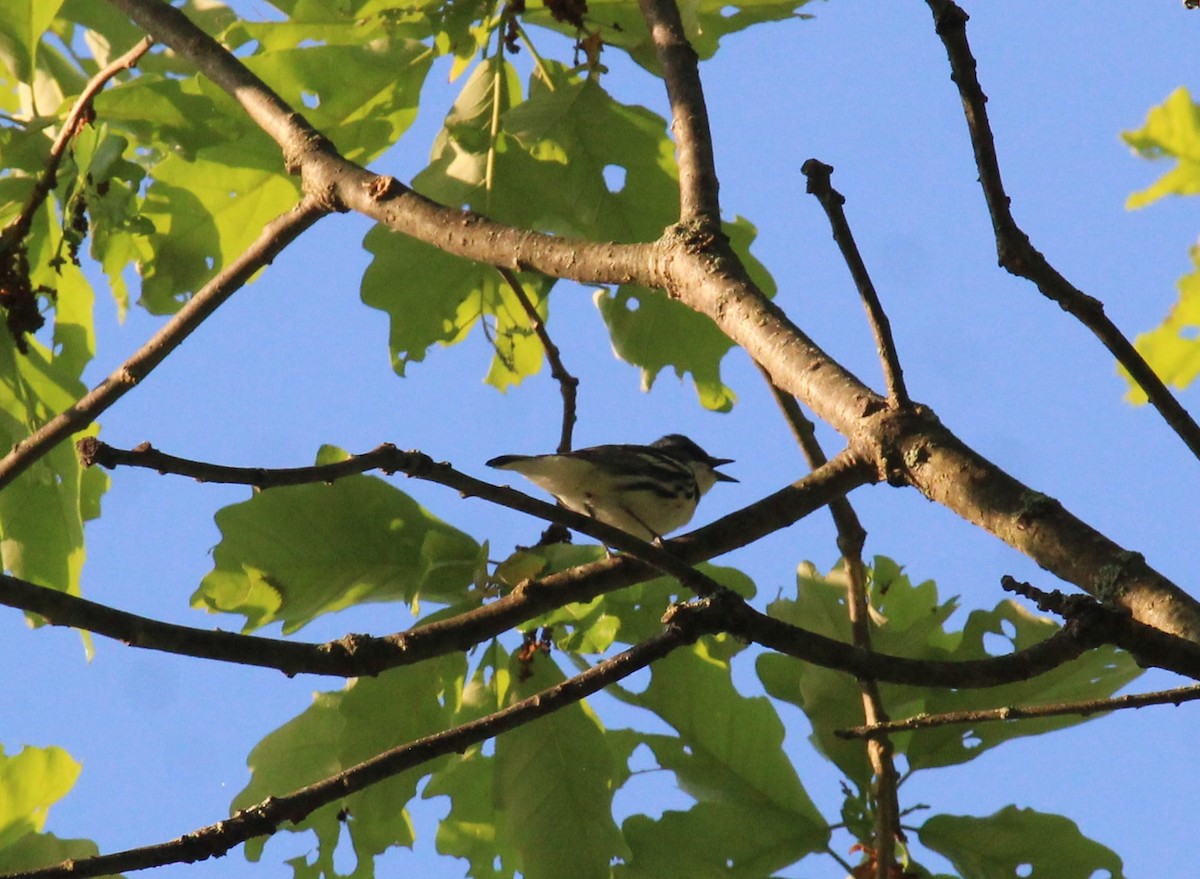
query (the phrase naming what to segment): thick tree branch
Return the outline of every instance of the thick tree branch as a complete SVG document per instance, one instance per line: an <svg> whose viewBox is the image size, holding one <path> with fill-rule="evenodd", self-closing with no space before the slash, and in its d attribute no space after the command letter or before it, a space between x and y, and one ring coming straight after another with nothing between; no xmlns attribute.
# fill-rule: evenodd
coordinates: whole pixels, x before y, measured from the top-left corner
<svg viewBox="0 0 1200 879"><path fill-rule="evenodd" d="M837 243L865 307L882 366L890 404L894 407L908 407L912 404L905 385L901 366L890 324L856 244L843 209L845 197L831 186L832 166L810 158L802 166L801 170L808 180L807 191L815 196L829 219L834 239Z"/></svg>
<svg viewBox="0 0 1200 879"><path fill-rule="evenodd" d="M1200 603L1146 564L1140 555L1127 551L1064 509L1059 502L1031 489L965 445L925 407L897 411L827 355L754 286L737 257L721 239L684 233L660 243L664 251L653 286L666 288L671 295L712 318L724 332L766 370L774 384L803 401L814 413L848 438L853 451L879 468L879 477L895 484L911 484L925 495L1009 544L1064 580L1105 601L1111 601L1130 610L1137 619L1175 635L1200 642Z"/></svg>
<svg viewBox="0 0 1200 879"><path fill-rule="evenodd" d="M325 215L325 211L306 199L294 209L270 222L256 240L227 267L206 284L160 329L137 351L104 380L68 409L51 419L27 438L17 443L0 462L0 490L34 462L70 435L83 429L144 378L225 301L303 232Z"/></svg>
<svg viewBox="0 0 1200 879"><path fill-rule="evenodd" d="M1196 457L1200 459L1200 426L1173 395L1133 345L1107 316L1099 300L1082 292L1061 275L1033 245L1013 217L1010 206L1011 201L1004 188L986 109L986 98L976 75L976 64L966 36L967 14L951 0L926 0L933 14L936 30L946 49L952 70L951 78L959 90L979 172L979 178L994 228L1000 265L1013 274L1028 279L1047 297L1078 320L1095 335L1147 395L1151 403Z"/></svg>
<svg viewBox="0 0 1200 879"><path fill-rule="evenodd" d="M180 12L160 0L108 0L153 37L192 62L206 76L240 102L250 117L281 146L288 169L301 175L306 193L330 210L354 210L390 228L455 255L515 271L532 269L550 276L598 284L647 283L647 264L654 258L651 245L595 243L514 228L469 211L443 206L413 191L394 178L377 176L338 155L333 145L236 58Z"/></svg>
<svg viewBox="0 0 1200 879"><path fill-rule="evenodd" d="M675 0L638 0L642 14L646 21L666 85L672 116L672 125L680 177L680 221L685 224L697 222L717 228L720 222L719 187L707 110L699 76L697 55L687 38Z"/></svg>
<svg viewBox="0 0 1200 879"><path fill-rule="evenodd" d="M95 857L77 859L41 869L5 874L1 879L81 879L223 856L234 847L250 839L275 833L284 822L299 822L320 808L442 755L454 754L577 702L667 656L670 652L695 640L701 633L688 627L686 619L669 614L664 631L570 679L477 720L404 744L306 787L265 800L230 817L167 842Z"/></svg>

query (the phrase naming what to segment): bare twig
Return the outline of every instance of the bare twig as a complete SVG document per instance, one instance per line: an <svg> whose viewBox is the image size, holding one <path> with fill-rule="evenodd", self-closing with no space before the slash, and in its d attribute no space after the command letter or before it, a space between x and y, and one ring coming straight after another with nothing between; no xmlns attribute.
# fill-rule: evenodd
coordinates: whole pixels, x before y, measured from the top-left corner
<svg viewBox="0 0 1200 879"><path fill-rule="evenodd" d="M864 304L875 340L884 375L890 404L895 407L906 407L911 405L890 324L854 239L843 209L845 197L831 186L832 167L815 159L808 159L800 169L807 179L807 191L815 196L827 215L835 241L840 249Z"/></svg>
<svg viewBox="0 0 1200 879"><path fill-rule="evenodd" d="M146 442L130 450L119 449L92 437L77 444L84 465L106 467L131 466L194 478L198 481L248 485L260 488L327 482L376 468L388 474L397 472L454 488L465 496L473 496L573 528L607 543L610 537L620 542L607 544L619 549L629 535L581 514L575 514L513 490L472 478L417 451L401 451L388 442L369 452L332 464L293 468L236 467L192 460L162 453ZM792 524L837 497L872 480L873 472L850 452L844 452L808 476L738 511L699 529L667 541L678 558L694 561L728 552Z"/></svg>
<svg viewBox="0 0 1200 879"><path fill-rule="evenodd" d="M866 569L861 555L867 535L848 498L844 496L831 501L829 506L837 532L837 542L847 569L847 608L854 646L868 653L872 651ZM875 780L876 823L873 849L877 879L891 879L896 838L905 839L900 820L898 793L898 774L895 768L893 745L885 735L868 739L867 750ZM795 398L775 386L764 371L760 369L811 468L815 470L828 462L817 438L813 423L805 416ZM863 702L865 723L870 726L885 722L888 718L877 682L868 676L858 679Z"/></svg>
<svg viewBox="0 0 1200 879"><path fill-rule="evenodd" d="M1096 336L1146 394L1150 402L1196 457L1200 459L1200 426L1172 394L1137 350L1105 313L1103 305L1099 300L1082 292L1061 275L1031 243L1012 215L1009 197L1004 188L986 108L987 99L976 76L976 64L966 36L967 14L951 0L927 0L933 16L937 32L947 51L954 81L959 90L974 151L980 181L993 225L1000 264L1010 272L1034 283L1042 294L1078 320Z"/></svg>
<svg viewBox="0 0 1200 879"><path fill-rule="evenodd" d="M341 772L303 788L268 799L219 822L198 829L171 841L89 858L81 858L35 870L6 874L2 879L79 879L223 856L235 846L253 838L273 834L283 823L301 821L320 807L339 800L380 781L444 755L456 753L577 702L667 656L670 652L695 640L701 634L671 618L664 631L563 682L484 717L389 750Z"/></svg>
<svg viewBox="0 0 1200 879"><path fill-rule="evenodd" d="M701 596L719 593L725 589L667 548L641 539L589 516L531 497L506 486L496 486L458 471L446 463L436 463L428 455L414 451L402 451L390 444L383 444L365 455L329 465L278 470L234 467L191 460L165 454L144 443L131 450L120 450L90 437L78 445L84 463L111 467L120 465L133 466L190 476L201 481L244 484L269 487L328 481L376 468L390 474L398 472L455 489L465 497L477 497L580 532L640 559L664 573L673 576ZM842 465L827 469L822 478L836 480Z"/></svg>
<svg viewBox="0 0 1200 879"><path fill-rule="evenodd" d="M27 235L34 215L57 184L57 172L68 145L91 116L93 99L110 80L120 72L133 67L153 44L152 38L146 36L132 48L97 72L87 83L62 123L58 134L49 152L46 165L29 198L18 215L0 235L0 255L4 255Z"/></svg>
<svg viewBox="0 0 1200 879"><path fill-rule="evenodd" d="M915 715L904 719L852 727L834 731L837 736L847 739L871 738L902 732L959 724L975 724L984 722L1025 720L1068 715L1088 716L1112 711L1166 704L1178 705L1200 699L1200 684L1167 690L1109 698L1039 706L1010 706L991 709Z"/></svg>
<svg viewBox="0 0 1200 879"><path fill-rule="evenodd" d="M327 213L307 198L295 208L270 222L259 236L242 254L204 286L161 328L137 351L104 380L68 409L54 417L24 440L15 444L11 452L0 460L0 488L4 487L61 441L83 429L151 372L160 363L210 315L261 268L269 263L292 241Z"/></svg>
<svg viewBox="0 0 1200 879"><path fill-rule="evenodd" d="M551 338L543 320L524 290L516 273L505 267L498 267L498 271L509 285L525 312L532 328L542 345L551 368L551 375L558 382L563 402L563 412L560 439L557 450L561 454L571 451L573 447L573 431L576 421L576 399L579 380L566 369L562 360L560 351Z"/></svg>
<svg viewBox="0 0 1200 879"><path fill-rule="evenodd" d="M715 226L720 222L718 183L707 111L699 74L697 55L687 39L675 0L640 0L640 9L649 29L666 86L672 114L672 129L675 140L680 179L680 222L701 222Z"/></svg>

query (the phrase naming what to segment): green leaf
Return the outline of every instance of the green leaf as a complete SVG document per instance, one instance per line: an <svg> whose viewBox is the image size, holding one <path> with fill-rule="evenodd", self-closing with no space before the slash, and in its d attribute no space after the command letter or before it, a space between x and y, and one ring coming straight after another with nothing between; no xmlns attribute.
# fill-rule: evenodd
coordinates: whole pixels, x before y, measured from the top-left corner
<svg viewBox="0 0 1200 879"><path fill-rule="evenodd" d="M540 77L531 80L529 98L503 115L503 129L535 162L526 190L538 192L545 212L534 222L543 229L598 240L630 242L655 240L675 218L678 173L665 119L642 107L619 104L594 78L583 80L567 75L559 65L547 65L555 85L551 90Z"/></svg>
<svg viewBox="0 0 1200 879"><path fill-rule="evenodd" d="M1004 645L1004 651L1028 648L1059 630L1054 622L1034 616L1013 601L1003 601L990 611L973 611L960 632L946 625L957 606L956 598L941 603L932 580L914 585L890 559L875 557L870 596L879 618L871 629L873 648L883 653L945 662L987 658L989 643ZM937 690L909 686L881 685L881 695L892 716L898 718L924 712L945 712L1107 697L1141 673L1127 654L1103 647L1032 680L987 689ZM862 723L861 691L851 676L775 654L764 654L757 662L759 677L770 694L803 708L814 730L809 740L865 791L872 773L861 743L842 740L833 731ZM1009 739L1074 725L1086 718L1064 716L1014 724L996 722L967 726L947 726L895 735L892 740L897 753L905 754L912 770L964 762ZM806 565L799 576L797 599L780 599L768 606L771 615L849 644L851 637L846 610L846 574L840 567L824 578Z"/></svg>
<svg viewBox="0 0 1200 879"><path fill-rule="evenodd" d="M98 852L97 846L89 840L77 839L66 840L42 832L50 806L67 794L77 780L81 767L62 749L57 747L39 748L27 746L14 756L6 756L0 748L0 871L7 873L31 870L72 858L88 857Z"/></svg>
<svg viewBox="0 0 1200 879"><path fill-rule="evenodd" d="M261 154L260 163L273 150L277 157L279 150L260 129L249 127L239 107L205 80L196 76L174 77L143 71L135 79L112 86L99 94L93 101L97 115L108 126L125 134L152 158L142 160L148 167L175 153L187 160L194 159L198 150L248 138L254 153Z"/></svg>
<svg viewBox="0 0 1200 879"><path fill-rule="evenodd" d="M6 756L0 748L0 850L25 833L40 831L44 826L50 806L65 795L73 786L81 770L80 765L70 757L65 750L57 747L39 748L27 746L14 756Z"/></svg>
<svg viewBox="0 0 1200 879"><path fill-rule="evenodd" d="M402 601L414 604L421 600L448 603L464 600L483 563L484 550L471 537L436 518L405 494L378 477L353 476L328 484L282 487L256 493L251 500L222 509L215 518L223 538L214 551L214 567L191 598L194 606L245 615L247 631L280 619L285 632L294 631L318 615L363 602ZM321 460L345 456L344 451L324 449Z"/></svg>
<svg viewBox="0 0 1200 879"><path fill-rule="evenodd" d="M342 691L317 694L310 708L263 739L248 756L253 779L236 797L231 808L237 810L297 789L350 768L385 751L447 728L465 673L465 658L460 654L451 654L414 666L393 669L375 678L353 679ZM342 813L356 856L355 878L373 876L373 858L392 846L411 846L414 836L406 805L415 795L419 780L445 763L446 757L413 768L321 808L298 823L283 826L294 833L314 832L319 844L314 862L295 865L301 875L334 876L333 859L343 827ZM257 861L267 840L260 838L246 843L247 858Z"/></svg>
<svg viewBox="0 0 1200 879"><path fill-rule="evenodd" d="M704 639L688 649L679 649L653 666L650 686L642 693L618 692L623 700L653 712L677 731L678 736L645 736L660 766L675 773L680 787L699 802L688 813L668 812L658 821L643 817L630 818L624 826L633 856L622 873L629 876L766 876L827 845L829 828L806 793L783 746L784 728L769 700L763 697L745 698L734 689L727 655L740 648L732 638ZM735 835L727 832L730 826L742 828ZM726 832L714 832L722 823Z"/></svg>
<svg viewBox="0 0 1200 879"><path fill-rule="evenodd" d="M649 390L662 370L671 366L679 379L690 372L702 406L715 411L729 411L736 400L736 394L722 382L720 371L721 360L734 344L709 317L694 311L660 291L627 285L614 292L606 289L597 290L594 300L610 332L617 357L641 368L643 390ZM746 220L740 217L722 226L751 276L767 296L773 296L776 290L773 280L762 265L748 252L757 230Z"/></svg>
<svg viewBox="0 0 1200 879"><path fill-rule="evenodd" d="M624 775L617 766L598 718L585 703L575 703L501 735L496 742L492 795L497 814L496 831L502 849L516 852L516 863L504 867L518 870L527 879L609 879L611 859L628 854L612 816L612 800L617 778ZM515 680L507 700L512 703L563 681L563 674L549 658L540 655L524 666L514 659L510 673Z"/></svg>
<svg viewBox="0 0 1200 879"><path fill-rule="evenodd" d="M422 794L423 798L447 797L450 801L449 813L439 822L436 837L437 851L441 854L465 859L471 864L467 874L474 879L499 879L513 876L513 865L520 859L511 838L497 833L496 804L493 797L495 756L484 753L481 746L474 746L433 773ZM452 722L459 725L500 709L511 684L507 655L498 642L493 641L462 692L460 708Z"/></svg>
<svg viewBox="0 0 1200 879"><path fill-rule="evenodd" d="M374 256L362 279L361 294L364 304L389 314L389 346L394 370L404 376L410 363L424 361L428 348L435 344L449 346L463 340L473 327L480 326L492 343L494 354L485 380L502 391L541 370L545 352L531 325L529 317L510 286L494 268L455 257L426 244L377 227L368 232L363 245ZM522 291L543 320L547 312L546 298L554 280L537 275L520 276Z"/></svg>
<svg viewBox="0 0 1200 879"><path fill-rule="evenodd" d="M74 155L80 174L87 182L81 197L85 198L90 219L91 254L102 266L111 286L120 319L124 318L130 299L124 276L126 267L140 259L145 252L146 236L154 231L153 224L142 215L139 191L146 174L140 166L123 157L132 147L125 137L112 134L106 125L93 125L76 137Z"/></svg>
<svg viewBox="0 0 1200 879"><path fill-rule="evenodd" d="M34 61L40 40L62 5L62 0L6 0L0 7L0 61L6 64L14 76L23 83L33 82ZM54 111L56 107L47 107L44 111Z"/></svg>
<svg viewBox="0 0 1200 879"><path fill-rule="evenodd" d="M755 24L810 16L797 14L797 10L806 4L808 0L743 0L736 2L721 0L686 0L679 5L687 38L701 60L707 59L716 52L721 37L743 30ZM652 42L643 17L636 5L617 0L588 0L586 23L598 29L606 45L624 49L638 64L655 73L659 70ZM554 21L549 14L536 7L526 17L531 22L576 36L573 28Z"/></svg>
<svg viewBox="0 0 1200 879"><path fill-rule="evenodd" d="M1135 341L1135 347L1162 380L1181 389L1190 385L1200 373L1200 247L1192 247L1189 252L1195 269L1178 280L1179 297L1160 326L1147 333L1140 334ZM1134 383L1126 370L1120 367L1120 372L1130 384L1128 399L1139 406L1148 401L1140 386Z"/></svg>
<svg viewBox="0 0 1200 879"><path fill-rule="evenodd" d="M601 653L614 643L634 644L661 632L662 617L672 604L687 599L691 595L672 577L658 577L600 596L584 604L570 604L532 621L535 625L552 627L556 634L556 644L564 651L580 653ZM738 569L703 563L696 566L699 571L748 600L755 595L755 583ZM587 546L578 548L589 552L555 552L555 562L537 576L572 566L559 567L563 558L572 559L579 565L600 557L599 548Z"/></svg>
<svg viewBox="0 0 1200 879"><path fill-rule="evenodd" d="M296 204L300 195L298 182L283 173L281 155L272 142L268 148L255 138L243 138L235 142L198 150L193 161L172 155L156 165L142 212L156 230L148 239L148 257L142 267L143 280L142 303L153 313L170 313L176 310L200 287L258 237L264 225Z"/></svg>
<svg viewBox="0 0 1200 879"><path fill-rule="evenodd" d="M1015 875L1031 879L1089 879L1102 871L1113 879L1124 879L1122 860L1108 848L1082 835L1076 823L1064 817L1009 806L988 817L938 815L926 821L919 831L920 843L950 860L963 879L1012 879Z"/></svg>
<svg viewBox="0 0 1200 879"><path fill-rule="evenodd" d="M98 512L99 497L109 482L106 475L99 472L85 476L71 443L62 443L31 465L0 493L0 562L11 574L46 587L80 595L80 575L85 556L82 522ZM86 390L34 339L29 340L28 354L17 353L8 332L0 333L0 443L7 449L26 437L52 415L70 406Z"/></svg>
<svg viewBox="0 0 1200 879"><path fill-rule="evenodd" d="M1148 188L1130 195L1125 205L1130 209L1141 208L1167 195L1192 195L1200 193L1200 109L1192 100L1186 88L1180 87L1173 92L1164 103L1151 109L1142 128L1122 133L1122 137L1141 157L1149 159L1175 159L1178 164Z"/></svg>
<svg viewBox="0 0 1200 879"><path fill-rule="evenodd" d="M357 28L357 42L346 45L307 45L317 38L302 27L288 27L295 38L306 43L305 47L264 52L245 59L248 67L272 86L294 108L331 139L345 158L360 163L369 162L395 143L415 119L420 91L432 63L433 51L415 40L392 38L384 28ZM254 29L259 32L275 26L263 23Z"/></svg>

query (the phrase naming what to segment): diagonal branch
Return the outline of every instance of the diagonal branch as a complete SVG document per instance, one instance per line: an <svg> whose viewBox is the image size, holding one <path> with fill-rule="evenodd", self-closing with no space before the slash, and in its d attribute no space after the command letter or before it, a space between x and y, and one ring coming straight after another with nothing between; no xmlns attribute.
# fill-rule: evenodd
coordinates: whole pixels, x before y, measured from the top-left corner
<svg viewBox="0 0 1200 879"><path fill-rule="evenodd" d="M219 857L249 839L272 834L285 822L299 822L321 807L440 756L454 754L579 701L667 656L671 652L694 641L701 633L687 627L686 620L668 619L664 631L569 679L482 718L402 745L308 786L266 800L217 823L203 827L170 841L115 853L71 860L40 869L5 874L1 879L80 879Z"/></svg>
<svg viewBox="0 0 1200 879"><path fill-rule="evenodd" d="M573 446L573 431L576 421L576 402L579 380L566 369L561 357L561 352L550 336L543 319L525 292L517 275L509 269L501 267L497 269L520 303L534 332L540 341L551 368L551 375L558 382L563 403L563 414L558 453L563 454L571 451Z"/></svg>
<svg viewBox="0 0 1200 879"><path fill-rule="evenodd" d="M83 429L150 373L211 314L258 271L270 263L287 245L327 213L310 199L305 199L297 207L267 224L262 233L244 252L203 287L139 349L106 378L68 409L54 417L24 440L17 443L9 454L0 459L0 488L4 487L61 441Z"/></svg>
<svg viewBox="0 0 1200 879"><path fill-rule="evenodd" d="M908 407L912 405L904 382L902 369L889 322L854 239L843 209L845 197L831 186L832 166L810 158L800 168L808 180L807 191L815 196L828 217L834 238L840 249L865 306L884 374L890 404L894 407Z"/></svg>
<svg viewBox="0 0 1200 879"><path fill-rule="evenodd" d="M1103 305L1099 300L1082 292L1061 275L1033 245L1012 216L1009 197L1004 188L986 108L986 98L976 75L976 64L966 36L967 14L951 0L926 0L933 14L936 30L947 51L954 81L960 92L983 192L993 224L1000 264L1010 272L1033 282L1044 296L1056 303L1090 330L1129 373L1164 419L1196 457L1200 459L1200 426L1174 396L1136 349L1105 313Z"/></svg>
<svg viewBox="0 0 1200 879"><path fill-rule="evenodd" d="M653 248L645 244L595 243L506 226L472 211L443 206L417 193L393 178L377 176L340 156L329 141L233 55L194 24L182 12L159 0L108 0L156 40L176 51L241 104L247 115L281 146L287 170L301 175L305 192L329 210L354 210L391 229L458 256L515 271L531 269L556 277L592 284L639 283L649 287Z"/></svg>
<svg viewBox="0 0 1200 879"><path fill-rule="evenodd" d="M687 38L675 0L639 0L641 11L649 29L666 86L672 115L672 124L680 176L680 223L702 222L717 228L720 222L719 187L705 98L699 76L697 55Z"/></svg>

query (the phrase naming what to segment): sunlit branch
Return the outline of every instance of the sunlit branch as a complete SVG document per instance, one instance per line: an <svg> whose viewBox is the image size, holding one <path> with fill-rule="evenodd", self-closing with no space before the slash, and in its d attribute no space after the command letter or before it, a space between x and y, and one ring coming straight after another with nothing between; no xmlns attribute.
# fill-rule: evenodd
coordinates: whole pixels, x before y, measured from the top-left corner
<svg viewBox="0 0 1200 879"><path fill-rule="evenodd" d="M171 841L89 858L79 858L41 869L5 874L2 879L80 879L223 856L236 846L252 838L274 834L284 822L300 822L319 808L437 757L456 753L577 702L667 656L670 652L695 640L701 633L689 628L685 620L668 619L664 631L563 682L484 717L389 750L327 778L297 790L272 797L216 823L195 830Z"/></svg>
<svg viewBox="0 0 1200 879"><path fill-rule="evenodd" d="M354 210L391 229L455 255L515 271L534 270L554 277L599 284L637 283L653 287L652 245L640 244L595 243L511 227L474 212L442 205L418 194L394 178L375 175L341 156L330 142L233 55L173 7L159 0L108 0L145 31L195 65L198 70L238 101L252 120L280 146L288 170L301 175L305 191L329 210Z"/></svg>
<svg viewBox="0 0 1200 879"><path fill-rule="evenodd" d="M112 78L122 71L136 66L138 61L153 44L153 40L146 36L128 51L98 71L88 82L63 121L59 132L49 152L45 166L22 210L0 235L0 258L28 234L34 215L57 184L57 172L67 148L70 143L90 117L94 98Z"/></svg>
<svg viewBox="0 0 1200 879"><path fill-rule="evenodd" d="M709 121L699 74L697 54L687 39L675 0L640 0L639 4L650 33L666 86L670 105L680 178L680 220L684 223L701 221L717 226L720 220L718 185Z"/></svg>
<svg viewBox="0 0 1200 879"><path fill-rule="evenodd" d="M960 93L981 184L993 225L1000 264L1013 274L1030 280L1041 293L1077 319L1097 337L1146 394L1150 402L1196 457L1200 459L1200 426L1172 394L1137 350L1104 312L1103 304L1097 299L1082 292L1061 275L1031 243L1012 215L1009 197L1004 188L986 108L987 99L976 76L976 64L966 36L967 14L951 0L926 0L933 14L936 30L947 51L954 81Z"/></svg>
<svg viewBox="0 0 1200 879"><path fill-rule="evenodd" d="M835 730L835 735L845 739L872 738L896 733L944 726L990 722L1027 720L1061 716L1087 716L1119 710L1134 709L1156 705L1171 704L1178 705L1200 699L1200 684L1167 690L1109 698L1039 706L1009 706L990 709L914 715L908 718Z"/></svg>
<svg viewBox="0 0 1200 879"><path fill-rule="evenodd" d="M906 407L911 405L890 324L857 246L843 209L845 197L831 186L832 167L815 159L808 159L800 169L807 179L807 191L815 196L825 212L831 225L833 237L840 250L865 307L882 366L890 403L895 407Z"/></svg>
<svg viewBox="0 0 1200 879"><path fill-rule="evenodd" d="M252 244L189 299L187 303L142 346L111 374L68 409L54 417L28 437L15 444L11 452L0 460L0 489L8 484L33 463L64 439L86 427L155 368L212 313L257 272L272 261L281 251L328 212L306 199L290 211L272 220Z"/></svg>
<svg viewBox="0 0 1200 879"><path fill-rule="evenodd" d="M563 403L563 412L560 439L557 450L561 454L571 451L573 447L573 431L576 421L576 402L579 380L568 371L563 363L560 350L551 338L545 324L536 308L529 298L515 273L507 268L497 268L517 298L526 314L531 326L541 343L551 368L551 375L559 385Z"/></svg>

